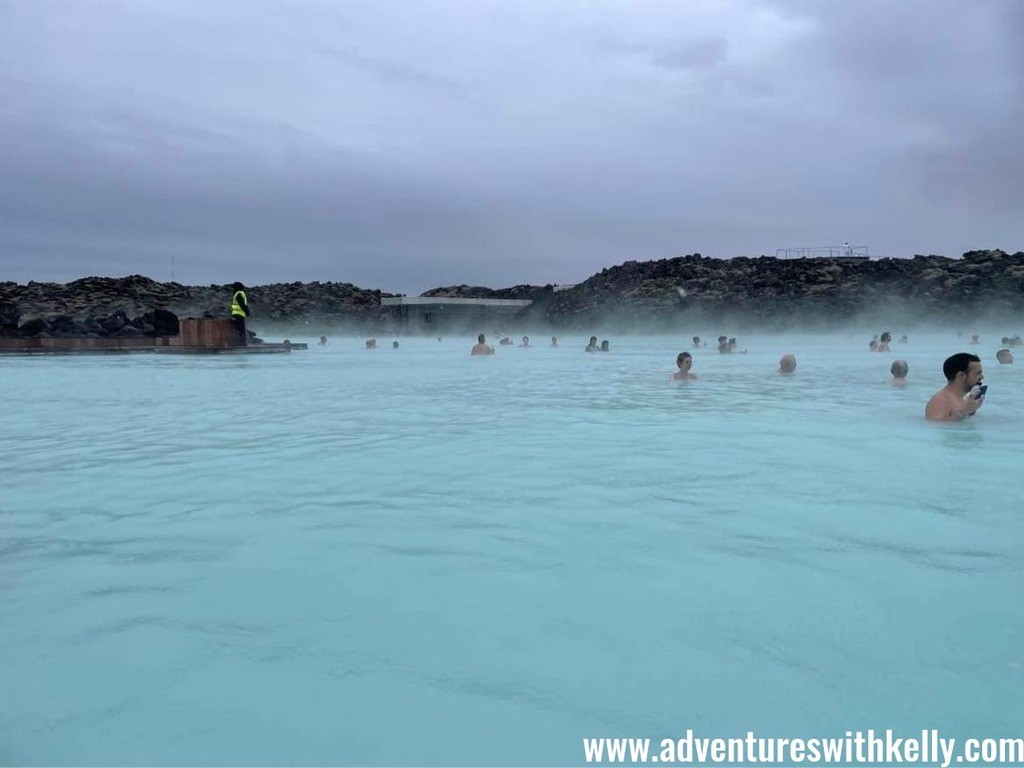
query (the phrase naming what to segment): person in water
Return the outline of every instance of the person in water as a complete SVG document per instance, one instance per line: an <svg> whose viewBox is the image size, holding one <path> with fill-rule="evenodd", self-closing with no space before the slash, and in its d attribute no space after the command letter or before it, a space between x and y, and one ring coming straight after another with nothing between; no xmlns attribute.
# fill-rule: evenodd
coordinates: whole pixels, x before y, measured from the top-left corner
<svg viewBox="0 0 1024 768"><path fill-rule="evenodd" d="M600 347L600 352L610 352L610 345L608 340L602 340Z"/></svg>
<svg viewBox="0 0 1024 768"><path fill-rule="evenodd" d="M1001 364L1013 364L1013 356L1011 350L1007 348L1002 348L996 354L996 359Z"/></svg>
<svg viewBox="0 0 1024 768"><path fill-rule="evenodd" d="M780 359L778 373L787 374L791 374L795 372L797 365L795 355L791 354L785 354Z"/></svg>
<svg viewBox="0 0 1024 768"><path fill-rule="evenodd" d="M591 353L599 351L598 340L596 336L591 336L588 344L585 348L585 352Z"/></svg>
<svg viewBox="0 0 1024 768"><path fill-rule="evenodd" d="M700 349L701 347L701 341L700 336L696 335L692 337L693 348Z"/></svg>
<svg viewBox="0 0 1024 768"><path fill-rule="evenodd" d="M495 352L491 346L487 345L485 335L482 333L477 336L477 344L472 347L471 351L471 355L493 355Z"/></svg>
<svg viewBox="0 0 1024 768"><path fill-rule="evenodd" d="M399 347L399 342L396 340L394 340L392 345L393 349L398 349Z"/></svg>
<svg viewBox="0 0 1024 768"><path fill-rule="evenodd" d="M326 346L327 344L327 339L326 335L321 335L320 339L319 340L319 345L322 346Z"/></svg>
<svg viewBox="0 0 1024 768"><path fill-rule="evenodd" d="M736 352L737 344L736 337L728 338L724 336L720 336L718 339L718 351L722 354L731 354ZM748 350L744 349L739 354L747 354Z"/></svg>
<svg viewBox="0 0 1024 768"><path fill-rule="evenodd" d="M683 351L677 356L676 361L678 371L670 375L670 379L675 380L697 380L698 378L695 374L691 373L691 369L693 360L691 353Z"/></svg>
<svg viewBox="0 0 1024 768"><path fill-rule="evenodd" d="M527 348L530 346L529 341L529 337L527 336L523 336L521 342L520 347L523 348Z"/></svg>
<svg viewBox="0 0 1024 768"><path fill-rule="evenodd" d="M893 362L890 369L891 377L887 384L893 386L902 387L907 385L906 377L909 371L908 363L904 360L900 359Z"/></svg>
<svg viewBox="0 0 1024 768"><path fill-rule="evenodd" d="M944 361L942 370L947 382L946 386L931 397L926 406L925 414L926 420L947 422L958 421L974 416L985 400L980 388L984 375L980 358L972 354L963 352L952 355Z"/></svg>
<svg viewBox="0 0 1024 768"><path fill-rule="evenodd" d="M881 353L882 352L889 352L889 345L891 341L891 333L888 331L882 333L881 337L879 339L876 351Z"/></svg>
<svg viewBox="0 0 1024 768"><path fill-rule="evenodd" d="M551 341L550 345L552 348L557 347L558 347L558 342L557 337L553 336L552 338L551 336Z"/></svg>

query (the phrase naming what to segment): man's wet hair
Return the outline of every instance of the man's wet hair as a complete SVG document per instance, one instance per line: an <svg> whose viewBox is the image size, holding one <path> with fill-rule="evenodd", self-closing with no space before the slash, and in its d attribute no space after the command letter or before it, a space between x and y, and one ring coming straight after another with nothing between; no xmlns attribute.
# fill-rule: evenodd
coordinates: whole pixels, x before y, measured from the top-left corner
<svg viewBox="0 0 1024 768"><path fill-rule="evenodd" d="M953 381L959 372L967 373L971 362L981 362L980 358L976 355L963 352L952 355L943 362L943 373L947 381Z"/></svg>
<svg viewBox="0 0 1024 768"><path fill-rule="evenodd" d="M905 378L909 371L908 363L904 360L897 360L892 363L890 371L895 378Z"/></svg>
<svg viewBox="0 0 1024 768"><path fill-rule="evenodd" d="M683 360L688 358L692 360L692 355L688 352L685 351L678 354L676 362L677 362L677 367Z"/></svg>
<svg viewBox="0 0 1024 768"><path fill-rule="evenodd" d="M485 343L485 334L482 333L478 335L477 340L478 338L478 343L482 344Z"/></svg>

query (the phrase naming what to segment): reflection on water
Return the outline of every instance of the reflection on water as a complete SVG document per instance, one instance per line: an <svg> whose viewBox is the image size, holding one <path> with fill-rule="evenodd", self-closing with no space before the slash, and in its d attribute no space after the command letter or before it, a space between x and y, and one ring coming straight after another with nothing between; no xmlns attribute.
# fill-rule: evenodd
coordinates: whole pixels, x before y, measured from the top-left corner
<svg viewBox="0 0 1024 768"><path fill-rule="evenodd" d="M0 676L0 761L34 763L145 763L578 764L583 735L679 736L689 726L714 734L835 735L852 728L943 729L950 735L1013 734L1022 717L1021 524L1024 368L988 366L990 396L978 419L941 427L923 422L923 403L942 384L939 366L956 345L921 337L897 352L911 364L908 388L885 387L891 357L864 352L862 339L745 339L751 354L730 356L695 349L695 382L669 382L680 347L670 339L614 339L610 355L588 355L568 336L559 348L500 348L494 359L469 358L470 341L403 340L399 352L363 350L361 341L337 339L301 354L260 358L0 358L0 376L11 404L0 424ZM780 352L795 351L800 366L792 377L775 375Z"/></svg>

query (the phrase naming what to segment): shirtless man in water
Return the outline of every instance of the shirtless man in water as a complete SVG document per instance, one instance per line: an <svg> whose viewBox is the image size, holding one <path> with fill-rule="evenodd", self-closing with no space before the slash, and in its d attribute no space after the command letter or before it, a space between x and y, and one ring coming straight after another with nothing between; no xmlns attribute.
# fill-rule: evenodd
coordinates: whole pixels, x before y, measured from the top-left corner
<svg viewBox="0 0 1024 768"><path fill-rule="evenodd" d="M972 388L981 383L984 376L980 359L975 355L968 353L958 353L946 359L943 365L943 372L947 380L947 385L931 397L927 404L925 412L926 419L930 421L960 421L974 415L984 402L984 396L976 394Z"/></svg>
<svg viewBox="0 0 1024 768"><path fill-rule="evenodd" d="M486 344L485 334L480 333L477 338L477 344L472 347L471 351L471 355L494 355L494 349Z"/></svg>

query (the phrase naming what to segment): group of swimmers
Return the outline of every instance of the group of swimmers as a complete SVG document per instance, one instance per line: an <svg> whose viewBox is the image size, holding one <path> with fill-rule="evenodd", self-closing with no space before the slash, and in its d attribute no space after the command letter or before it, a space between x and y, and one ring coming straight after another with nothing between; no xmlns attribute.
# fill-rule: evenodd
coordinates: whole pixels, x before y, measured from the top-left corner
<svg viewBox="0 0 1024 768"><path fill-rule="evenodd" d="M869 348L875 352L888 352L890 343L892 339L892 335L890 331L885 331L880 336L876 334L869 343ZM904 335L899 339L900 343L908 343L908 337Z"/></svg>
<svg viewBox="0 0 1024 768"><path fill-rule="evenodd" d="M973 354L964 352L952 355L943 362L943 373L948 383L930 398L925 409L925 417L931 421L960 421L974 416L984 403L987 387L982 383L984 375L980 358ZM692 372L693 358L691 352L683 351L676 356L677 370L669 376L670 380L679 381L698 380L698 376ZM890 368L891 378L885 383L897 387L906 386L909 366L906 360L900 359L893 362ZM1021 338L1017 336L1000 339L1005 346L996 352L996 361L1004 365L1013 363L1013 356L1009 346L1022 346ZM788 352L780 358L777 374L793 374L797 367L796 356ZM869 346L872 351L887 352L892 339L891 332L885 331L870 342ZM486 336L482 332L469 353L474 356L495 354L495 349L486 343ZM598 343L597 336L591 336L584 352L591 353L611 351L608 339ZM727 354L736 350L736 339L720 336L718 340L718 353ZM693 348L702 349L708 346L697 336L692 336ZM376 338L366 339L366 349L376 349ZM519 348L531 347L529 337L523 335ZM558 338L553 336L550 341L550 347L558 348ZM980 344L979 335L972 335L970 344ZM500 344L513 345L511 339L502 337ZM327 336L320 336L319 346L327 345ZM907 343L908 339L906 335L900 337L900 343ZM391 346L395 349L400 345L396 339Z"/></svg>
<svg viewBox="0 0 1024 768"><path fill-rule="evenodd" d="M470 355L491 355L495 353L494 348L487 344L485 334L482 333L477 336L477 343L471 348ZM597 336L592 336L584 350L586 353L605 352L610 352L610 341L604 340L598 344ZM518 348L530 348L530 341L528 336L523 336ZM550 347L554 348L558 347L558 337L552 336L550 342ZM507 341L504 337L499 343L503 345L509 345L512 341Z"/></svg>
<svg viewBox="0 0 1024 768"><path fill-rule="evenodd" d="M717 338L717 349L720 354L729 354L736 352L737 344L736 338L729 338L723 335ZM707 342L702 342L700 336L694 335L692 339L694 349L698 349L707 348ZM746 354L748 350L744 349L739 354Z"/></svg>
<svg viewBox="0 0 1024 768"><path fill-rule="evenodd" d="M960 421L974 416L984 403L987 387L982 383L984 375L980 358L970 353L956 353L943 362L943 373L948 383L930 398L925 409L925 417L930 421ZM691 352L683 351L678 354L676 360L677 371L669 375L670 380L679 381L698 380L698 376L692 372L693 358ZM898 388L906 385L910 365L901 359L893 362L890 368L891 377L887 383ZM777 373L787 375L795 373L797 366L795 354L787 353L780 358ZM486 336L480 333L470 355L494 355L494 349L486 344ZM887 351L891 340L891 333L887 331L872 341L871 351ZM598 347L596 336L591 336L585 352L608 351L609 345L606 340ZM735 339L719 337L719 353L728 353L735 347ZM1011 364L1013 359L1009 349L1000 349L995 356L999 364ZM691 338L695 348L703 348L698 335ZM529 338L524 336L520 347L529 347ZM552 336L551 347L558 347L557 338ZM907 344L907 336L902 336L899 342Z"/></svg>

